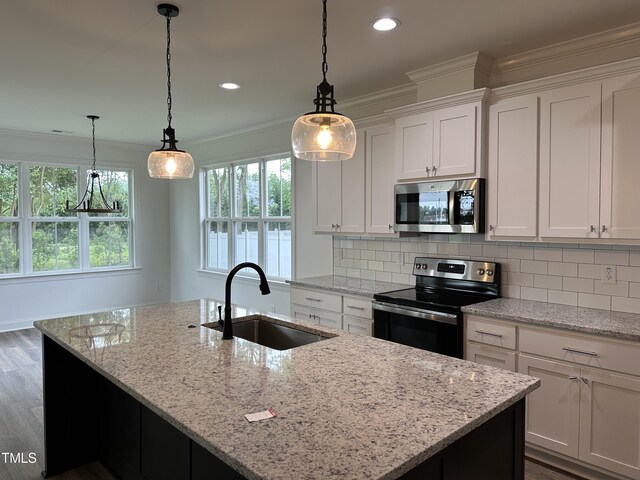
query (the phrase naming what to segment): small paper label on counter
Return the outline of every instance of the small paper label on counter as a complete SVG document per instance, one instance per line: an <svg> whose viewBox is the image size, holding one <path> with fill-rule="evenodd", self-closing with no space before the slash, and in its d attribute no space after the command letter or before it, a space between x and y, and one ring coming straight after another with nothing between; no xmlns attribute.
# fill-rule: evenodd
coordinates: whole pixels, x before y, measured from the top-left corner
<svg viewBox="0 0 640 480"><path fill-rule="evenodd" d="M269 408L269 409L259 412L249 414L245 414L245 418L250 422L254 422L258 421L263 420L277 416L277 415L273 408Z"/></svg>

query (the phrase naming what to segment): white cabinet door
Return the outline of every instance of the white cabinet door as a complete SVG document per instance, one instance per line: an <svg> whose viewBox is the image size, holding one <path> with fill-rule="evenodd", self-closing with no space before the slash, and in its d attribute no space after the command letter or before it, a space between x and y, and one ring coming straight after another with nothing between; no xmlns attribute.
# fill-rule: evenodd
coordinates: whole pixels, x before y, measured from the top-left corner
<svg viewBox="0 0 640 480"><path fill-rule="evenodd" d="M600 161L600 137L601 83L565 87L541 93L540 133L540 236L545 237L597 238L599 221Z"/></svg>
<svg viewBox="0 0 640 480"><path fill-rule="evenodd" d="M538 96L523 96L499 101L489 107L488 177L487 181L489 237L500 236L533 237L537 236L538 206L537 188L538 184Z"/></svg>
<svg viewBox="0 0 640 480"><path fill-rule="evenodd" d="M395 150L396 176L397 180L417 179L430 177L433 155L433 116L432 112L428 112L401 118L396 120L395 132L396 144Z"/></svg>
<svg viewBox="0 0 640 480"><path fill-rule="evenodd" d="M335 225L340 224L340 216L342 200L341 162L314 162L313 169L313 179L312 187L314 218L314 230L318 232L332 232L336 231Z"/></svg>
<svg viewBox="0 0 640 480"><path fill-rule="evenodd" d="M582 368L581 375L587 383L581 382L580 427L580 446L579 459L617 473L636 479L640 478L640 378L609 373L605 371Z"/></svg>
<svg viewBox="0 0 640 480"><path fill-rule="evenodd" d="M640 136L639 132L640 118L640 74L635 74L604 80L603 87L602 118L602 162L600 238L640 239L640 214L635 201L638 191L638 179L640 179Z"/></svg>
<svg viewBox="0 0 640 480"><path fill-rule="evenodd" d="M364 233L365 227L365 140L363 135L358 134L354 156L350 159L335 163L341 164L341 217L337 231L344 233Z"/></svg>
<svg viewBox="0 0 640 480"><path fill-rule="evenodd" d="M366 130L366 145L365 149L366 155L366 212L365 231L369 233L393 233L394 215L394 183L393 131L391 126L385 125L377 127L372 127Z"/></svg>
<svg viewBox="0 0 640 480"><path fill-rule="evenodd" d="M461 105L436 111L433 115L433 125L434 129L433 142L432 176L437 177L471 175L475 174L476 160L476 105Z"/></svg>
<svg viewBox="0 0 640 480"><path fill-rule="evenodd" d="M480 364L500 368L514 372L516 371L516 359L515 352L499 348L489 346L470 343L466 343L465 348L465 359Z"/></svg>
<svg viewBox="0 0 640 480"><path fill-rule="evenodd" d="M541 386L527 397L526 410L525 440L534 444L563 454L574 458L578 458L579 412L580 389L579 382L579 368L563 363L545 360L520 354L518 360L518 372L541 379Z"/></svg>
<svg viewBox="0 0 640 480"><path fill-rule="evenodd" d="M294 304L292 304L290 309L292 318L309 323L317 324L318 322L314 315L314 310L307 307L302 306Z"/></svg>
<svg viewBox="0 0 640 480"><path fill-rule="evenodd" d="M373 321L361 318L344 315L343 318L343 329L350 332L369 336L373 336Z"/></svg>

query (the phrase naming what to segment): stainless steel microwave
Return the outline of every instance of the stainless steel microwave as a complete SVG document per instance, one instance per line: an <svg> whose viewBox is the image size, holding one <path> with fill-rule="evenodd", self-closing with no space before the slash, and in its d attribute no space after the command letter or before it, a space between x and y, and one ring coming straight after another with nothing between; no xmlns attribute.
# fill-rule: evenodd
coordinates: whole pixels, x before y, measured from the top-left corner
<svg viewBox="0 0 640 480"><path fill-rule="evenodd" d="M476 178L474 179L426 182L407 184L399 184L394 186L395 200L395 231L400 232L441 233L484 233L484 179Z"/></svg>

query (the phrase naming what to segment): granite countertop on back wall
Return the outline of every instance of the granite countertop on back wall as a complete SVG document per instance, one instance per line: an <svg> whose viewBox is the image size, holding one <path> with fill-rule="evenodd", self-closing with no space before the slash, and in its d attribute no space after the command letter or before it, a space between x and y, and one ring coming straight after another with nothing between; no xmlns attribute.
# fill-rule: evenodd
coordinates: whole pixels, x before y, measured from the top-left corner
<svg viewBox="0 0 640 480"><path fill-rule="evenodd" d="M303 323L280 315L268 314L276 323L296 323L299 329L320 330L335 337L281 352L242 339L222 340L220 332L202 327L188 329L188 325L215 321L219 301L204 300L141 307L34 322L39 330L249 479L311 479L390 480L398 477L517 402L540 385L538 379L365 336ZM76 332L118 326L112 339L87 343ZM243 414L260 411L273 406L278 417L249 424ZM234 317L252 314L250 310L235 306Z"/></svg>
<svg viewBox="0 0 640 480"><path fill-rule="evenodd" d="M640 342L640 315L636 314L571 306L526 300L506 298L501 298L463 307L463 313L481 315L501 319L592 334L633 341Z"/></svg>
<svg viewBox="0 0 640 480"><path fill-rule="evenodd" d="M286 281L294 287L321 289L343 294L370 297L377 293L385 292L409 288L415 286L413 285L363 279L350 277L330 275L313 277Z"/></svg>

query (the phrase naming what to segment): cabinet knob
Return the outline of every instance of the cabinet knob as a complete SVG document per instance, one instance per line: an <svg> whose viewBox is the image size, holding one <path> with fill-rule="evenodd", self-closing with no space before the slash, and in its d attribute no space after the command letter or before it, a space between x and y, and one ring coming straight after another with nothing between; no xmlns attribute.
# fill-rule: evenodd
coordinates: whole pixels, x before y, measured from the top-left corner
<svg viewBox="0 0 640 480"><path fill-rule="evenodd" d="M489 226L489 230L492 231L494 231L494 226L490 224Z"/></svg>
<svg viewBox="0 0 640 480"><path fill-rule="evenodd" d="M333 224L332 222L331 227L332 228L336 228L336 224Z"/></svg>
<svg viewBox="0 0 640 480"><path fill-rule="evenodd" d="M596 229L594 225L590 225L590 232L592 233L596 232Z"/></svg>
<svg viewBox="0 0 640 480"><path fill-rule="evenodd" d="M335 226L336 228L340 228L340 224L336 224Z"/></svg>
<svg viewBox="0 0 640 480"><path fill-rule="evenodd" d="M425 169L428 176L430 172L430 169L427 165L427 167L425 167Z"/></svg>
<svg viewBox="0 0 640 480"><path fill-rule="evenodd" d="M436 176L437 167L435 166L433 166L433 176Z"/></svg>
<svg viewBox="0 0 640 480"><path fill-rule="evenodd" d="M388 226L389 231L390 230L394 229L393 228L393 227L390 223Z"/></svg>
<svg viewBox="0 0 640 480"><path fill-rule="evenodd" d="M602 225L602 233L606 233L607 232L607 228L606 225Z"/></svg>

